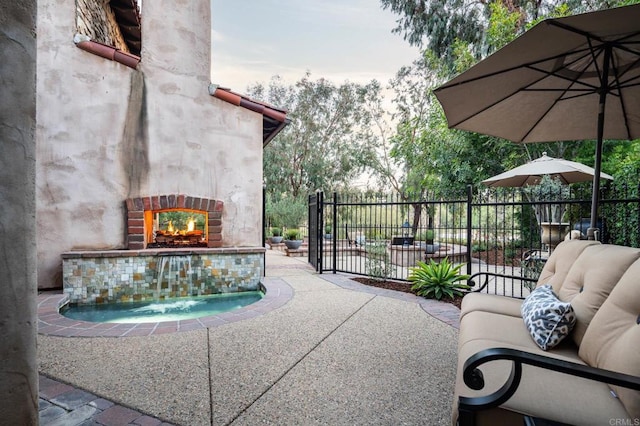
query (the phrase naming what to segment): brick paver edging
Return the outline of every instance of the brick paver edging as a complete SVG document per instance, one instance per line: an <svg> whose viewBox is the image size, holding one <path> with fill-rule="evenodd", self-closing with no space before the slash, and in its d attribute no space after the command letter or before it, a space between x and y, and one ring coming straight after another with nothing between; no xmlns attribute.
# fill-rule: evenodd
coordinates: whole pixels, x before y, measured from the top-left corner
<svg viewBox="0 0 640 426"><path fill-rule="evenodd" d="M88 322L76 320L65 317L59 313L59 308L67 301L67 296L63 294L56 294L46 293L38 295L38 334L68 337L116 337L143 336L188 331L205 328L210 328L259 316L285 305L293 296L293 288L280 278L265 277L262 282L266 290L264 297L258 302L236 310L215 315L186 320L148 323L129 323L125 324Z"/></svg>
<svg viewBox="0 0 640 426"><path fill-rule="evenodd" d="M57 425L122 425L171 426L171 424L145 414L133 409L119 405L88 392L45 376L41 374L39 378L39 422L40 426Z"/></svg>

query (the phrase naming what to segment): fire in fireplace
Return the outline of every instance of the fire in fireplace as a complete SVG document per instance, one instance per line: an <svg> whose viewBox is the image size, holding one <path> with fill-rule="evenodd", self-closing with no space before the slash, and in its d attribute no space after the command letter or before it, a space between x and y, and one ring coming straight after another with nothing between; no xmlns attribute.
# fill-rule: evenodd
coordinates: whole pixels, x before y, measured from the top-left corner
<svg viewBox="0 0 640 426"><path fill-rule="evenodd" d="M207 247L207 238L205 230L206 224L205 215L201 212L189 210L177 210L159 211L153 211L153 241L147 244L147 248L196 247Z"/></svg>
<svg viewBox="0 0 640 426"><path fill-rule="evenodd" d="M187 196L182 194L172 194L126 199L127 215L127 239L128 249L137 250L149 248L222 247L222 220L223 202L218 200Z"/></svg>

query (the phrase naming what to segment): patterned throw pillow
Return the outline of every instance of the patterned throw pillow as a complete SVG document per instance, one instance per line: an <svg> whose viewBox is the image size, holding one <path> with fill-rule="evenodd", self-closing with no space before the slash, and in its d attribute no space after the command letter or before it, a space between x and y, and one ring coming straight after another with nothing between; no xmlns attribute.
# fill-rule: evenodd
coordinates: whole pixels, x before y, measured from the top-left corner
<svg viewBox="0 0 640 426"><path fill-rule="evenodd" d="M559 300L553 291L551 285L544 285L535 289L530 295L526 297L521 307L521 311L524 322L532 338L539 347L544 350L551 349L562 341L565 337L569 335L575 324L576 320L575 314L570 304Z"/></svg>

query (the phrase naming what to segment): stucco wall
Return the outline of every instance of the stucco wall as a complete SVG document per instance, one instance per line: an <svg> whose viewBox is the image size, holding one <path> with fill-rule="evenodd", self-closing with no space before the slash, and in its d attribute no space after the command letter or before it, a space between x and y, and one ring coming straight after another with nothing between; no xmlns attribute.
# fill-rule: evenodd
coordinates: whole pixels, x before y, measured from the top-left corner
<svg viewBox="0 0 640 426"><path fill-rule="evenodd" d="M36 0L16 1L0 0L0 90L0 317L0 334L2 341L0 348L0 423L10 425L38 425L38 379L37 340L36 244L35 215L35 156L36 96L35 92L36 70Z"/></svg>
<svg viewBox="0 0 640 426"><path fill-rule="evenodd" d="M211 97L208 93L210 58L210 0L184 1L156 0L144 3L142 14L142 59L137 71L77 49L72 41L76 21L75 2L38 1L38 62L37 149L38 277L40 289L61 286L61 253L69 250L120 249L125 247L125 199L156 194L179 193L224 201L223 224L223 246L228 247L260 246L262 165L262 116Z"/></svg>

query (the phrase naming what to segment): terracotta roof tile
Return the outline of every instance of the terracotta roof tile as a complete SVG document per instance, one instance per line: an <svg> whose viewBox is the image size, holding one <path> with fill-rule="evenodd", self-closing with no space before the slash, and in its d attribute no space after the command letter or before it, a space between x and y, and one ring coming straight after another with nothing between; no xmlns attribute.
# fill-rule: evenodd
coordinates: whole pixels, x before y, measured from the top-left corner
<svg viewBox="0 0 640 426"><path fill-rule="evenodd" d="M112 46L110 46L97 42L93 41L87 36L79 34L75 34L74 41L77 47L91 53L123 64L131 68L135 69L140 61L140 57L130 53L122 51Z"/></svg>

